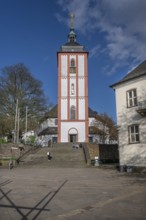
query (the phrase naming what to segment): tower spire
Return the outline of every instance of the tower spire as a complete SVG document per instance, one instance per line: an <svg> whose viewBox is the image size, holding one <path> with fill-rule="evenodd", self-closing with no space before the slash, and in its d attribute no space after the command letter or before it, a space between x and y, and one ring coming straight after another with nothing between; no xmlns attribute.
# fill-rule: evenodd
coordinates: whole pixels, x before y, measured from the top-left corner
<svg viewBox="0 0 146 220"><path fill-rule="evenodd" d="M76 35L74 31L74 17L75 17L74 13L70 13L70 32L68 36L68 41L74 43L72 42L76 42Z"/></svg>

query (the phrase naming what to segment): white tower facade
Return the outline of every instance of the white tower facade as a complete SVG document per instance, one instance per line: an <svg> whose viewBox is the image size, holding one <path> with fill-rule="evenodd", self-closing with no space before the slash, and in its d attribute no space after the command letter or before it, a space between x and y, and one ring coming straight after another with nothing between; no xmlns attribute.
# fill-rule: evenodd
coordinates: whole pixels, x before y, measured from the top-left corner
<svg viewBox="0 0 146 220"><path fill-rule="evenodd" d="M58 66L58 143L69 142L88 142L88 52L83 49L85 48L76 42L76 36L74 30L74 26L73 22L74 20L74 16L72 13L70 16L70 32L68 36L68 41L65 45L61 46L61 50L57 52Z"/></svg>

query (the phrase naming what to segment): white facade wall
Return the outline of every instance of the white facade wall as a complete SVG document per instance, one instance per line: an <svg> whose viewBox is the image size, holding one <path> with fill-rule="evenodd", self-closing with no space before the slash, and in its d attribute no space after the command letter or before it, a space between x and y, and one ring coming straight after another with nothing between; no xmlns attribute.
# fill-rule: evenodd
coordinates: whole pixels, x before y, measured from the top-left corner
<svg viewBox="0 0 146 220"><path fill-rule="evenodd" d="M71 130L72 132L74 128L74 131L77 131L77 133L73 133L78 135L78 142L85 142L85 122L62 122L61 125L61 142L68 142L69 134L70 129L73 129Z"/></svg>
<svg viewBox="0 0 146 220"><path fill-rule="evenodd" d="M63 76L67 76L67 71L68 67L67 62L67 55L62 55L61 58L61 75Z"/></svg>
<svg viewBox="0 0 146 220"><path fill-rule="evenodd" d="M123 115L123 110L125 114L128 114L129 121L130 119L130 115L132 116L136 114L137 115L136 111L135 111L137 107L127 108L127 102L126 93L127 91L132 89L136 89L137 91L138 102L145 101L146 99L146 77L144 77L139 79L133 80L130 82L125 83L116 87L116 101L117 117L119 123L120 123L122 119L121 115Z"/></svg>
<svg viewBox="0 0 146 220"><path fill-rule="evenodd" d="M79 55L78 58L78 76L84 76L85 72L84 67L84 55Z"/></svg>
<svg viewBox="0 0 146 220"><path fill-rule="evenodd" d="M67 96L67 89L68 87L67 78L62 78L61 81L61 96Z"/></svg>
<svg viewBox="0 0 146 220"><path fill-rule="evenodd" d="M70 108L72 105L76 107L76 98L70 98Z"/></svg>
<svg viewBox="0 0 146 220"><path fill-rule="evenodd" d="M55 122L57 118L50 118L41 123L40 127L37 132L37 133L41 133L40 132L48 127L57 127L58 125L57 126Z"/></svg>
<svg viewBox="0 0 146 220"><path fill-rule="evenodd" d="M58 123L55 122L57 121L58 122L58 119L59 118L50 118L46 120L40 125L40 127L37 131L36 133L38 134L42 131L49 127L58 127ZM43 146L48 146L48 142L50 139L51 141L53 137L57 137L57 135L42 135L37 137L36 144L39 144Z"/></svg>
<svg viewBox="0 0 146 220"><path fill-rule="evenodd" d="M67 103L68 105L67 99L61 99L61 117L63 120L67 120L67 110L68 108Z"/></svg>
<svg viewBox="0 0 146 220"><path fill-rule="evenodd" d="M57 124L55 123L57 118L51 118L47 119L48 126L51 127L57 127Z"/></svg>
<svg viewBox="0 0 146 220"><path fill-rule="evenodd" d="M138 102L146 101L146 77L141 78L134 80L129 81L131 82L126 82L122 84L115 87L116 97L117 120L117 123L119 127L119 145L120 161L120 165L124 165L126 164L136 166L146 166L146 117L141 116L136 110L139 108L137 106L129 108L127 108L127 102L126 93L128 90L135 89L137 90L137 98ZM129 126L134 124L138 124L139 126L140 139L140 143L137 143L129 144L128 127Z"/></svg>
<svg viewBox="0 0 146 220"><path fill-rule="evenodd" d="M90 126L94 126L96 122L96 119L94 117L90 117L88 120L88 125Z"/></svg>
<svg viewBox="0 0 146 220"><path fill-rule="evenodd" d="M78 102L79 108L79 120L85 120L85 99L83 98L84 99L79 99L79 104Z"/></svg>
<svg viewBox="0 0 146 220"><path fill-rule="evenodd" d="M85 81L83 77L81 78L79 78L78 83L78 95L81 96L85 96L85 89L84 84L85 86Z"/></svg>

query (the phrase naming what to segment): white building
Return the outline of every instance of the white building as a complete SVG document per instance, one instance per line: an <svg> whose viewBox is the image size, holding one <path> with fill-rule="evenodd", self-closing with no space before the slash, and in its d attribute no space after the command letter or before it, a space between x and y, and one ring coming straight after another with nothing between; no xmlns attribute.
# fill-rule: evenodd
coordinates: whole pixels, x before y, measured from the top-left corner
<svg viewBox="0 0 146 220"><path fill-rule="evenodd" d="M117 123L119 130L119 148L120 164L121 166L125 165L129 165L139 167L146 167L146 60L129 73L120 81L116 83L111 86L115 91L116 101Z"/></svg>

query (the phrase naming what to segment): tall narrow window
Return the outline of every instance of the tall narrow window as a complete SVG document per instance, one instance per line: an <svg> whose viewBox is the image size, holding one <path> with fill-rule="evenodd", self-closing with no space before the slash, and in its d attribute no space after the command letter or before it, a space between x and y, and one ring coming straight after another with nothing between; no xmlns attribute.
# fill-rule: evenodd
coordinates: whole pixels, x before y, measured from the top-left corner
<svg viewBox="0 0 146 220"><path fill-rule="evenodd" d="M74 83L72 83L71 86L71 95L74 95L75 94L74 87Z"/></svg>
<svg viewBox="0 0 146 220"><path fill-rule="evenodd" d="M76 108L73 104L71 107L70 118L71 120L75 120L76 118Z"/></svg>
<svg viewBox="0 0 146 220"><path fill-rule="evenodd" d="M75 73L76 71L75 63L75 59L73 57L70 62L70 73Z"/></svg>
<svg viewBox="0 0 146 220"><path fill-rule="evenodd" d="M131 143L135 143L139 142L139 126L137 125L131 125L133 126L129 126L129 142Z"/></svg>
<svg viewBox="0 0 146 220"><path fill-rule="evenodd" d="M132 107L137 106L137 94L136 89L131 90L127 91L127 107Z"/></svg>
<svg viewBox="0 0 146 220"><path fill-rule="evenodd" d="M71 60L71 67L75 67L75 61L73 57Z"/></svg>
<svg viewBox="0 0 146 220"><path fill-rule="evenodd" d="M55 125L58 125L58 119L55 119Z"/></svg>

